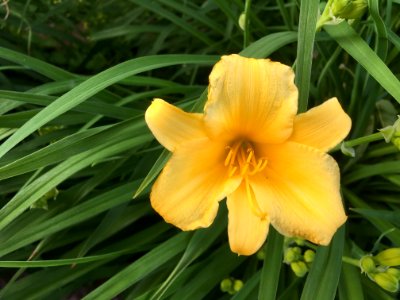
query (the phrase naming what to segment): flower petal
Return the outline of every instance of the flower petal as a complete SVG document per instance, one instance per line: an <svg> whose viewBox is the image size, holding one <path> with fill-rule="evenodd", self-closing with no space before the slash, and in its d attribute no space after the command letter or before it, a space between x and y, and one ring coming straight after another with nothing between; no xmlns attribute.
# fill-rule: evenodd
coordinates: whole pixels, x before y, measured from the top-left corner
<svg viewBox="0 0 400 300"><path fill-rule="evenodd" d="M213 221L216 215L218 208L218 201L223 199L226 195L232 192L241 183L239 178L228 179L227 169L224 165L224 161L226 154L226 150L223 144L216 142L212 142L207 138L203 138L180 145L175 151L153 186L150 198L153 207L166 221L184 230L192 230L201 227L208 227Z"/></svg>
<svg viewBox="0 0 400 300"><path fill-rule="evenodd" d="M249 201L246 189L245 182L243 181L239 188L227 197L227 204L229 212L228 230L229 242L231 251L241 255L249 255L253 254L261 248L266 239L269 227L269 218L267 217L263 219L257 216L252 210Z"/></svg>
<svg viewBox="0 0 400 300"><path fill-rule="evenodd" d="M297 102L298 92L294 82L294 74L291 68L283 64L265 59L259 59L245 58L238 55L222 56L221 61L216 64L210 75L210 83L208 93L208 100L205 107L205 125L211 136L217 137L224 133L230 133L232 137L242 136L250 140L263 143L277 143L285 141L292 132L293 122L297 109Z"/></svg>
<svg viewBox="0 0 400 300"><path fill-rule="evenodd" d="M161 99L155 99L146 111L145 116L146 123L158 141L166 148L170 151L173 151L181 142L198 138L203 138L207 135L204 129L203 115L195 113L187 113Z"/></svg>
<svg viewBox="0 0 400 300"><path fill-rule="evenodd" d="M268 159L268 167L264 184L254 185L255 192L261 193L257 189L264 189L264 198L269 200L271 224L281 233L285 235L302 237L318 244L327 245L338 228L346 221L346 217L341 200L340 189L340 176L338 166L332 157L314 148L292 142L287 142L280 145L269 145L263 149L264 154Z"/></svg>
<svg viewBox="0 0 400 300"><path fill-rule="evenodd" d="M320 105L315 107L304 113L295 116L293 133L289 140L313 147L325 152L332 148L342 141L346 137L350 130L351 126L351 119L343 110L337 98L331 98Z"/></svg>

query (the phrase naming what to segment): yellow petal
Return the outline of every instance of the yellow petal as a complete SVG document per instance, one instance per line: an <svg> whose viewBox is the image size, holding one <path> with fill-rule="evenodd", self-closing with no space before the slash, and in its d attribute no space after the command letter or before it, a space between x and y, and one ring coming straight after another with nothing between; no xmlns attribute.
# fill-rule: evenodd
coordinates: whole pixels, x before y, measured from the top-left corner
<svg viewBox="0 0 400 300"><path fill-rule="evenodd" d="M340 189L340 176L338 166L332 157L314 148L292 142L287 142L280 145L271 145L264 147L263 154L268 158L268 165L264 184L259 184L254 188L258 194L264 193L262 199L268 199L271 223L278 231L285 235L301 237L318 244L327 245L338 228L346 221L346 217L341 200Z"/></svg>
<svg viewBox="0 0 400 300"><path fill-rule="evenodd" d="M155 99L146 111L145 116L146 123L158 141L166 148L170 151L172 151L183 141L200 138L204 138L207 135L204 129L203 114L187 113L161 99Z"/></svg>
<svg viewBox="0 0 400 300"><path fill-rule="evenodd" d="M228 133L227 138L241 136L250 140L263 143L277 143L285 141L292 132L293 120L297 111L297 89L294 83L294 74L291 68L283 64L265 59L259 59L245 58L238 55L222 56L222 60L215 65L210 75L210 81L208 93L208 100L205 107L205 125L211 136L217 137L224 133Z"/></svg>
<svg viewBox="0 0 400 300"><path fill-rule="evenodd" d="M351 126L351 119L343 110L340 104L336 98L331 98L322 104L304 113L295 116L293 133L289 140L313 147L325 152L332 148L342 141L346 137L350 130Z"/></svg>
<svg viewBox="0 0 400 300"><path fill-rule="evenodd" d="M263 219L257 216L251 208L248 197L244 180L237 190L227 197L227 204L229 212L228 230L229 242L231 251L241 255L250 255L259 250L264 243L266 239L269 227L269 218L267 217Z"/></svg>
<svg viewBox="0 0 400 300"><path fill-rule="evenodd" d="M225 145L217 142L212 143L208 138L199 139L180 145L175 151L167 164L153 186L150 198L153 207L166 221L184 230L192 230L201 227L208 227L213 221L216 215L218 208L218 201L222 200L225 196L233 191L238 186L240 182L238 178L228 179L227 169L224 165L224 161L226 154Z"/></svg>

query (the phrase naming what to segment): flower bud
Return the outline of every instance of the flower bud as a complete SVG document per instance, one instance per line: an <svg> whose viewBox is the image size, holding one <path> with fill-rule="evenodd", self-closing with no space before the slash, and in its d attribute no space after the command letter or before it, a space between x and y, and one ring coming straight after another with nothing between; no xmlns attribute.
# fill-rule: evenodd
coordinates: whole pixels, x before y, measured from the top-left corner
<svg viewBox="0 0 400 300"><path fill-rule="evenodd" d="M396 278L396 277L390 274L386 273L377 273L372 276L374 280L379 286L388 291L393 293L398 291L399 287L399 282Z"/></svg>
<svg viewBox="0 0 400 300"><path fill-rule="evenodd" d="M298 261L296 262L292 262L290 265L291 269L292 269L296 276L300 277L304 277L307 272L308 272L308 268L304 261Z"/></svg>
<svg viewBox="0 0 400 300"><path fill-rule="evenodd" d="M392 139L392 142L395 147L400 150L400 137L396 137Z"/></svg>
<svg viewBox="0 0 400 300"><path fill-rule="evenodd" d="M305 251L303 257L304 255L304 258L305 262L309 263L313 262L315 256L315 252L313 250L309 249Z"/></svg>
<svg viewBox="0 0 400 300"><path fill-rule="evenodd" d="M233 288L234 292L238 292L243 286L243 281L239 280L235 280L233 284Z"/></svg>
<svg viewBox="0 0 400 300"><path fill-rule="evenodd" d="M301 258L301 249L298 247L290 247L289 249L288 247L284 254L284 262L287 263L291 263L297 261Z"/></svg>
<svg viewBox="0 0 400 300"><path fill-rule="evenodd" d="M246 16L244 12L239 16L238 23L239 27L244 31L246 26Z"/></svg>
<svg viewBox="0 0 400 300"><path fill-rule="evenodd" d="M265 251L266 250L262 249L258 251L256 255L258 260L264 260L266 255L265 256Z"/></svg>
<svg viewBox="0 0 400 300"><path fill-rule="evenodd" d="M398 119L394 122L394 124L390 126L387 126L379 130L381 134L382 134L386 142L388 143L392 141L393 143L396 138L400 137L400 118L398 115Z"/></svg>
<svg viewBox="0 0 400 300"><path fill-rule="evenodd" d="M304 246L305 244L305 240L301 238L294 238L294 242L298 245L300 246Z"/></svg>
<svg viewBox="0 0 400 300"><path fill-rule="evenodd" d="M377 263L384 266L399 266L400 264L400 248L389 248L377 254L374 258Z"/></svg>
<svg viewBox="0 0 400 300"><path fill-rule="evenodd" d="M396 268L389 268L386 270L386 274L387 273L393 276L398 280L400 280L400 270Z"/></svg>
<svg viewBox="0 0 400 300"><path fill-rule="evenodd" d="M368 255L361 258L359 262L361 270L362 273L366 273L368 274L373 272L376 270L376 266L374 260L371 256Z"/></svg>
<svg viewBox="0 0 400 300"><path fill-rule="evenodd" d="M345 19L360 19L364 13L368 5L366 0L334 0L331 7L331 11L334 16L337 17Z"/></svg>
<svg viewBox="0 0 400 300"><path fill-rule="evenodd" d="M226 278L221 281L220 286L221 291L225 292L229 292L232 288L232 280L230 278Z"/></svg>

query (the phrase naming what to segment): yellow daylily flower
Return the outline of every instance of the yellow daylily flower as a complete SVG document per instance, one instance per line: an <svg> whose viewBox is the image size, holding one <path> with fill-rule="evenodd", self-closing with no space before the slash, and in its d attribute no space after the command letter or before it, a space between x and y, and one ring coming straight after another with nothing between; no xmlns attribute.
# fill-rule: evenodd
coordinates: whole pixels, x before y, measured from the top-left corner
<svg viewBox="0 0 400 300"><path fill-rule="evenodd" d="M322 245L327 245L336 231L346 220L340 194L339 170L336 161L325 153L345 138L351 128L351 121L335 97L304 113L297 115L298 92L294 82L294 74L290 67L267 59L255 59L242 57L238 55L223 56L214 67L209 78L208 99L203 113L188 113L160 99L155 99L147 110L145 116L147 124L158 141L173 154L154 184L150 196L152 206L166 221L184 230L192 230L210 225L216 216L220 200L226 197L229 214L228 229L229 243L232 251L242 255L250 255L256 252L265 242L270 222L281 234L303 238Z"/></svg>

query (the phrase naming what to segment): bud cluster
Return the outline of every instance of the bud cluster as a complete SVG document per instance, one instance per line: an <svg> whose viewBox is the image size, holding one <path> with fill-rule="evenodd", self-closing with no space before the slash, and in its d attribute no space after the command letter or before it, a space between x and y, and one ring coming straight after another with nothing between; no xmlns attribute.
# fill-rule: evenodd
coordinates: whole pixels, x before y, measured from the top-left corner
<svg viewBox="0 0 400 300"><path fill-rule="evenodd" d="M396 268L396 267L400 266L400 248L390 248L379 252L376 256L368 255L364 256L360 259L359 263L361 270L361 272L366 274L370 279L378 284L382 288L390 292L395 292L399 291L400 269Z"/></svg>
<svg viewBox="0 0 400 300"><path fill-rule="evenodd" d="M222 292L225 292L231 295L233 295L237 293L243 286L243 281L236 279L232 277L230 277L222 280L220 284L220 288Z"/></svg>
<svg viewBox="0 0 400 300"><path fill-rule="evenodd" d="M335 24L343 21L344 20L353 20L360 19L363 15L367 9L368 5L367 0L329 0L326 5L324 10L319 19L317 25L317 29L321 28L324 24Z"/></svg>
<svg viewBox="0 0 400 300"><path fill-rule="evenodd" d="M385 127L386 128L380 129L380 131L381 133L385 139L385 140L387 143L392 142L400 151L400 116L398 116L398 118L393 125Z"/></svg>
<svg viewBox="0 0 400 300"><path fill-rule="evenodd" d="M304 277L307 273L314 259L315 253L312 249L306 249L305 246L304 240L296 238L285 238L284 249L284 263L288 264L291 268L295 275L299 277Z"/></svg>

